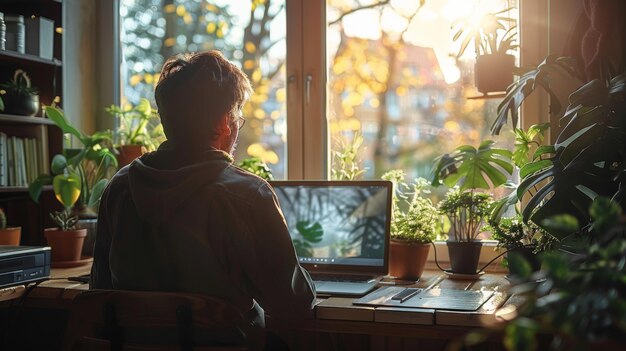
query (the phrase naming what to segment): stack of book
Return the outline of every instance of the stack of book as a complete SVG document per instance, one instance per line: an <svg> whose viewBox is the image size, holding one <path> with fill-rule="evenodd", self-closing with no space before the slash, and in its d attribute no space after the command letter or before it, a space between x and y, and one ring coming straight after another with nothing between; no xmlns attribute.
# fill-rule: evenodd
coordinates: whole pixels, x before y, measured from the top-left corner
<svg viewBox="0 0 626 351"><path fill-rule="evenodd" d="M5 186L26 187L40 175L44 169L40 141L35 138L22 138L14 136L8 136L4 133L0 132L0 186Z"/></svg>

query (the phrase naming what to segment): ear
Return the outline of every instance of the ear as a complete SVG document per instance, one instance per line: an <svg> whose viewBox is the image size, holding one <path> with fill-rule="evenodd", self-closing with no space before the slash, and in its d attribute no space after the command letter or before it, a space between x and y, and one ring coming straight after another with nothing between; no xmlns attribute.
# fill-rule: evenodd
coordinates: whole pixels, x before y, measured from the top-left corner
<svg viewBox="0 0 626 351"><path fill-rule="evenodd" d="M232 127L230 122L229 119L229 115L228 113L224 113L219 120L219 121L216 127L216 130L219 135L231 135L232 131Z"/></svg>

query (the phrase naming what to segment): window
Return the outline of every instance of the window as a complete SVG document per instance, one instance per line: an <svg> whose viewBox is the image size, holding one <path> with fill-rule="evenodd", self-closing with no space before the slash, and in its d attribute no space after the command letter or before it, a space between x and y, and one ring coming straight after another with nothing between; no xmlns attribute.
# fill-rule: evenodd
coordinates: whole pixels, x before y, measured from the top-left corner
<svg viewBox="0 0 626 351"><path fill-rule="evenodd" d="M500 147L512 148L513 140L505 129L499 137L491 137L489 127L495 117L500 98L485 98L474 88L474 49L471 44L461 56L457 57L461 40L453 41L453 24L472 13L475 17L487 12L496 12L516 5L511 1L493 0L390 1L374 7L377 1L327 0L327 7L328 105L329 135L333 155L354 142L359 136L363 139L360 155L365 178L378 178L388 170L399 168L405 170L410 177L428 177L435 157L464 144L477 145L484 139L495 139ZM340 167L337 157L332 157L332 168ZM517 10L503 13L517 19Z"/></svg>
<svg viewBox="0 0 626 351"><path fill-rule="evenodd" d="M276 178L328 178L334 166L333 152L354 140L355 135L361 135L364 140L360 155L366 178L379 178L384 171L403 167L411 177L427 175L434 157L463 143L476 145L481 139L491 138L489 130L499 99L470 99L480 95L473 87L473 49L469 48L458 60L453 57L458 51L458 43L453 43L450 26L457 19L473 11L488 11L518 6L517 0L393 0L249 0L241 1L211 0L120 0L120 18L123 61L121 79L123 102L135 103L142 97L153 98L153 87L164 59L174 53L215 48L240 65L254 83L255 95L244 113L248 121L242 131L236 158L256 156L268 162ZM505 131L497 139L499 146L510 147L513 139ZM517 19L517 9L508 13Z"/></svg>

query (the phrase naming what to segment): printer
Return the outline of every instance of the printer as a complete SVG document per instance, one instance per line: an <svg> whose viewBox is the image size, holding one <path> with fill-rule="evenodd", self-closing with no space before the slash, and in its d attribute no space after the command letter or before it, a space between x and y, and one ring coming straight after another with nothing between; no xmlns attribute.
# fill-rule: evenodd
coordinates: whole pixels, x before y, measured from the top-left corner
<svg viewBox="0 0 626 351"><path fill-rule="evenodd" d="M9 287L47 279L50 275L51 249L47 246L37 247L39 246L0 246L0 288Z"/></svg>

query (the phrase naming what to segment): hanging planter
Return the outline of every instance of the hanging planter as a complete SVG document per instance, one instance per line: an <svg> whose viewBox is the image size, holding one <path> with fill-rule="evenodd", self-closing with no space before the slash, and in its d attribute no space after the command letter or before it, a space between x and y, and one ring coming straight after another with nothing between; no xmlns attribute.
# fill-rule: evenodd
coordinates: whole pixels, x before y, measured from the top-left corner
<svg viewBox="0 0 626 351"><path fill-rule="evenodd" d="M515 65L515 56L508 54L497 53L495 54L491 54L478 56L475 66L475 84L478 91L484 94L499 92L505 92L508 86L513 83L513 72Z"/></svg>
<svg viewBox="0 0 626 351"><path fill-rule="evenodd" d="M515 45L516 30L515 19L505 14L513 9L509 7L498 12L481 14L472 13L467 17L455 21L452 26L455 30L453 41L461 43L457 58L462 56L470 44L473 44L476 55L475 74L475 85L478 91L485 95L496 92L505 92L508 86L513 83L513 71L515 67L515 57L507 52L517 49L518 45Z"/></svg>

